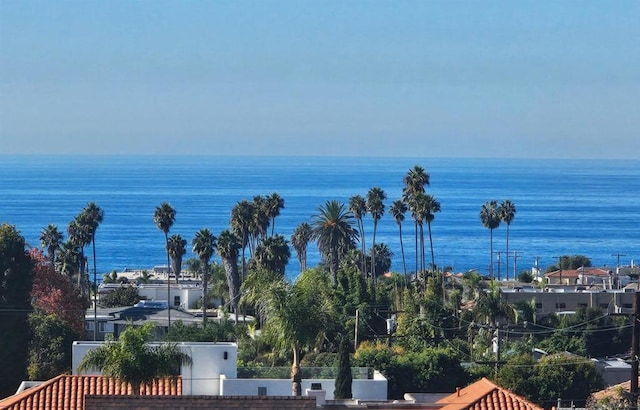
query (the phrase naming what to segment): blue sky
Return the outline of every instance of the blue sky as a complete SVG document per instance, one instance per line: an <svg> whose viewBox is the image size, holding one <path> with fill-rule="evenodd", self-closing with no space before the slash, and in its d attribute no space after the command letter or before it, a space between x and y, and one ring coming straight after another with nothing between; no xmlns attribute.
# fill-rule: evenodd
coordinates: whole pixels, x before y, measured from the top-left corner
<svg viewBox="0 0 640 410"><path fill-rule="evenodd" d="M639 158L640 150L640 1L330 1L159 1L68 1L0 0L0 154L199 154L222 155L339 155L437 157Z"/></svg>

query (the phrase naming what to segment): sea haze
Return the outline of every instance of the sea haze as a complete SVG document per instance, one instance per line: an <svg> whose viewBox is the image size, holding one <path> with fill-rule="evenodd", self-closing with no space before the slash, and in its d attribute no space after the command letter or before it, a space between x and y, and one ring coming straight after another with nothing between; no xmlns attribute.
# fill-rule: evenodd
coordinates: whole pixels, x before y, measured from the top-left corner
<svg viewBox="0 0 640 410"><path fill-rule="evenodd" d="M619 254L621 266L640 260L640 161L391 158L301 157L253 157L51 156L0 156L0 222L14 225L32 246L39 246L39 233L48 223L56 224L66 234L66 227L88 202L96 202L104 211L104 219L96 234L97 269L101 273L127 268L149 268L166 263L163 233L153 223L154 208L166 200L176 209L176 220L169 234L181 234L188 242L186 258L192 257L191 240L197 230L207 227L216 235L228 228L231 208L239 201L276 192L285 200L285 206L275 224L275 231L288 239L297 225L310 221L320 205L334 199L347 204L350 197L357 194L364 196L371 187L381 187L388 196L385 215L379 223L376 242L385 242L394 253L392 270L403 272L398 227L388 211L389 204L401 196L403 176L415 165L420 165L431 175L428 190L442 205L432 224L435 258L437 266L452 266L457 273L477 268L483 275L489 271L489 230L483 227L479 218L480 207L485 201L510 199L518 209L510 228L509 276L513 277L513 251L517 252L517 270L532 268L537 257L542 268L557 262L557 256L580 254L590 257L594 265L616 266ZM414 226L408 213L403 228L407 268L413 271L415 264ZM504 251L506 246L506 225L502 224L494 233L494 251ZM294 279L300 269L293 249L286 276ZM315 266L321 258L314 243L309 245L308 266ZM364 219L367 245L371 245L372 223L369 215ZM500 256L501 278L505 277L505 253ZM497 253L494 257L494 274L498 272Z"/></svg>

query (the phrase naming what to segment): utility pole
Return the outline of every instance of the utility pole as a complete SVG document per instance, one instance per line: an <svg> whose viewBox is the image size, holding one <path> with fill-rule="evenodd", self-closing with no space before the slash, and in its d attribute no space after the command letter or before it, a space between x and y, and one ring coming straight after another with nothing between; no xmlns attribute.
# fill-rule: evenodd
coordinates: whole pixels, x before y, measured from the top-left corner
<svg viewBox="0 0 640 410"><path fill-rule="evenodd" d="M612 254L612 256L616 256L617 258L617 269L616 273L618 274L619 273L620 261L620 257L623 256L627 256L624 254L616 253L618 254Z"/></svg>
<svg viewBox="0 0 640 410"><path fill-rule="evenodd" d="M638 360L640 332L639 322L640 310L640 292L635 291L634 294L633 304L634 312L632 316L633 323L632 332L631 361L631 370L630 391L634 404L634 408L637 404L638 396L638 370L639 372Z"/></svg>
<svg viewBox="0 0 640 410"><path fill-rule="evenodd" d="M502 280L501 279L500 264L501 264L500 257L500 255L504 252L500 251L494 251L495 254L497 254L497 258L498 276L498 281Z"/></svg>
<svg viewBox="0 0 640 410"><path fill-rule="evenodd" d="M356 309L355 312L355 320L354 339L354 351L356 351L358 346L358 337L359 317L359 309Z"/></svg>
<svg viewBox="0 0 640 410"><path fill-rule="evenodd" d="M514 262L513 273L513 277L515 281L517 278L517 259L522 257L518 254L521 253L517 251L513 251L513 258Z"/></svg>
<svg viewBox="0 0 640 410"><path fill-rule="evenodd" d="M558 259L558 263L559 275L560 285L562 285L562 266L561 264L562 256L553 256L553 258L557 258Z"/></svg>

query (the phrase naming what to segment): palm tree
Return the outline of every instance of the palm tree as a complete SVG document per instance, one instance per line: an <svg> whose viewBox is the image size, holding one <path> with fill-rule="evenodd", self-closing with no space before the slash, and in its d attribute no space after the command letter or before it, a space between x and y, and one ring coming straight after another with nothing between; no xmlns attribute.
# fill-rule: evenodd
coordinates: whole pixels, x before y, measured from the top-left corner
<svg viewBox="0 0 640 410"><path fill-rule="evenodd" d="M437 269L434 256L432 235L431 224L435 217L435 213L441 211L440 203L432 196L428 194L425 194L424 199L424 220L427 222L429 238L432 263L432 268L435 272Z"/></svg>
<svg viewBox="0 0 640 410"><path fill-rule="evenodd" d="M412 168L411 168L403 178L404 187L403 188L402 198L412 212L412 216L414 220L415 234L415 238L416 274L418 271L418 259L420 254L422 255L422 265L424 265L424 250L420 253L418 247L418 243L419 229L422 233L422 220L417 219L417 215L414 208L412 210L412 203L415 204L414 197L416 194L425 192L425 186L429 186L430 182L430 175L420 166L416 165Z"/></svg>
<svg viewBox="0 0 640 410"><path fill-rule="evenodd" d="M425 204L424 197L427 195L423 192L417 192L408 197L408 208L411 212L411 216L414 221L416 232L416 274L419 272L423 272L425 268L424 234L423 225L425 215L424 202ZM420 245L418 245L418 240L420 241Z"/></svg>
<svg viewBox="0 0 640 410"><path fill-rule="evenodd" d="M284 199L280 197L277 193L274 192L267 197L267 214L271 219L271 234L273 237L275 230L275 218L280 215L280 211L285 208L284 203L285 205Z"/></svg>
<svg viewBox="0 0 640 410"><path fill-rule="evenodd" d="M202 266L201 267L202 271L201 272L203 287L202 311L203 317L203 325L205 325L207 320L207 293L209 269L209 263L215 252L217 246L216 237L207 228L203 228L196 233L192 241L192 251L197 254Z"/></svg>
<svg viewBox="0 0 640 410"><path fill-rule="evenodd" d="M280 275L284 275L286 266L291 255L289 247L285 238L281 235L276 235L263 238L260 244L257 246L254 258L259 265Z"/></svg>
<svg viewBox="0 0 640 410"><path fill-rule="evenodd" d="M98 227L103 220L104 212L95 202L90 202L82 211L87 222L88 229L91 239L93 262L94 280L93 280L95 288L94 297L94 340L97 340L97 297L98 293L97 284L96 253L95 246L95 235Z"/></svg>
<svg viewBox="0 0 640 410"><path fill-rule="evenodd" d="M81 262L81 255L79 249L69 240L62 244L56 256L56 270L65 275L70 279L74 279L72 278L79 273Z"/></svg>
<svg viewBox="0 0 640 410"><path fill-rule="evenodd" d="M373 187L368 192L366 198L366 205L367 211L371 214L373 221L372 249L371 256L372 281L375 287L376 279L375 274L376 242L377 224L384 214L385 209L384 200L387 198L385 193L380 187Z"/></svg>
<svg viewBox="0 0 640 410"><path fill-rule="evenodd" d="M79 258L79 262L78 279L77 284L83 295L86 295L86 284L85 271L86 259L84 253L84 247L91 243L91 237L89 221L85 215L81 213L74 218L74 220L69 223L68 230L69 242L78 249L80 257Z"/></svg>
<svg viewBox="0 0 640 410"><path fill-rule="evenodd" d="M490 273L490 277L493 281L494 278L493 273L493 230L497 228L500 224L501 220L497 202L498 201L492 200L484 203L481 208L480 214L480 218L482 225L490 230L490 263L489 267Z"/></svg>
<svg viewBox="0 0 640 410"><path fill-rule="evenodd" d="M389 209L389 213L393 216L399 228L399 237L400 241L401 251L403 266L403 272L406 280L407 271L406 270L406 263L403 242L402 223L405 219L405 214L407 210L406 204L401 200L395 200L391 205Z"/></svg>
<svg viewBox="0 0 640 410"><path fill-rule="evenodd" d="M183 257L186 253L186 248L187 242L182 236L178 234L174 234L168 239L168 243L167 245L169 254L171 258L172 267L172 271L175 272L176 280L176 284L179 284L179 277L181 273L182 269L182 261Z"/></svg>
<svg viewBox="0 0 640 410"><path fill-rule="evenodd" d="M335 325L336 316L328 289L330 288L326 274L318 269L311 269L301 273L292 285L283 279L276 281L263 281L263 292L251 292L251 301L256 307L260 317L264 319L265 327L263 333L272 343L277 350L290 350L293 355L291 374L293 395L300 396L302 376L300 369L300 360L305 348L317 347L319 343L325 342L326 335Z"/></svg>
<svg viewBox="0 0 640 410"><path fill-rule="evenodd" d="M366 199L360 195L355 195L350 198L348 208L353 215L357 222L358 229L361 247L361 253L362 257L361 266L361 272L364 279L366 279L366 258L365 251L366 253L365 235L363 222L363 218L367 212Z"/></svg>
<svg viewBox="0 0 640 410"><path fill-rule="evenodd" d="M250 244L250 250L252 257L258 242L267 235L268 228L271 221L268 198L258 195L253 197L253 213L249 232Z"/></svg>
<svg viewBox="0 0 640 410"><path fill-rule="evenodd" d="M515 218L516 210L515 204L508 199L500 204L499 208L499 212L501 221L507 223L506 238L506 253L507 257L506 262L506 278L508 281L509 269L509 231L510 225L514 218ZM514 274L514 281L515 279L515 271ZM514 259L515 262L515 256Z"/></svg>
<svg viewBox="0 0 640 410"><path fill-rule="evenodd" d="M240 241L242 252L242 269L241 276L243 280L246 272L245 253L245 249L248 243L249 239L250 230L253 224L254 212L254 204L248 201L244 200L237 203L232 209L230 222L233 232Z"/></svg>
<svg viewBox="0 0 640 410"><path fill-rule="evenodd" d="M228 284L230 304L235 315L235 323L238 324L238 309L237 311L240 286L240 279L238 273L238 252L241 247L241 245L237 237L230 230L223 230L218 237L218 252L223 262Z"/></svg>
<svg viewBox="0 0 640 410"><path fill-rule="evenodd" d="M313 237L317 242L320 251L326 258L328 255L331 277L332 275L333 285L337 285L337 272L339 264L339 247L351 242L357 238L358 234L353 227L353 215L347 211L343 204L335 200L331 200L318 208L318 213L313 218Z"/></svg>
<svg viewBox="0 0 640 410"><path fill-rule="evenodd" d="M172 226L175 221L176 211L169 203L163 202L155 209L154 216L154 221L157 227L164 233L165 239L165 247L167 254L167 303L170 304L170 275L171 271L169 250L168 241L168 235ZM169 304L168 313L168 325L170 328L171 322L171 309Z"/></svg>
<svg viewBox="0 0 640 410"><path fill-rule="evenodd" d="M63 233L59 231L57 226L53 224L49 224L48 226L41 231L39 239L40 239L42 247L46 249L48 254L48 259L53 266L55 263L56 250L59 248L63 240Z"/></svg>
<svg viewBox="0 0 640 410"><path fill-rule="evenodd" d="M307 261L307 247L313 236L313 231L311 227L308 223L304 222L297 226L291 237L290 241L296 252L300 264L301 272L307 269L306 263Z"/></svg>
<svg viewBox="0 0 640 410"><path fill-rule="evenodd" d="M165 377L174 377L180 375L180 366L185 365L191 365L191 357L181 352L176 343L164 343L156 347L150 347L148 343L155 325L151 323L146 323L138 328L129 325L121 334L118 341L109 341L97 348L89 351L83 358L78 368L80 373L93 370L101 370L104 376L115 378L124 384L130 384L134 395L139 395L141 386L150 384L155 380Z"/></svg>

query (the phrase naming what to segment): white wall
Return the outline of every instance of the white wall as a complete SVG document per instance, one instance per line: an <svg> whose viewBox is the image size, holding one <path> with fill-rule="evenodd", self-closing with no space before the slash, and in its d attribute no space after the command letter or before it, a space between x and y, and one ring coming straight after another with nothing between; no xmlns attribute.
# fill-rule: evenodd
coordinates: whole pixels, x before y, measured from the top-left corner
<svg viewBox="0 0 640 410"><path fill-rule="evenodd" d="M221 395L258 396L258 387L267 387L267 396L288 396L292 395L292 383L290 379L238 379L229 377L225 375L222 379ZM374 371L374 375L373 379L354 379L352 383L352 394L354 399L365 400L387 400L387 380L378 371ZM335 389L335 380L331 379L303 379L302 384L302 393L311 388L311 383L321 383L322 390L326 391L326 400L334 400L333 394Z"/></svg>
<svg viewBox="0 0 640 410"><path fill-rule="evenodd" d="M182 351L190 356L192 360L191 366L183 366L181 372L184 395L221 395L221 390L220 376L223 374L233 378L237 377L237 344L224 342L220 343L206 342L181 342L177 344ZM77 376L79 364L86 353L91 350L101 346L104 342L82 341L75 341L72 348L72 373ZM151 343L150 346L157 346L159 343ZM90 374L100 374L98 371Z"/></svg>
<svg viewBox="0 0 640 410"><path fill-rule="evenodd" d="M202 296L202 288L195 285L182 285L171 285L170 290L170 303L172 304L175 296L179 296L183 308L190 309ZM138 292L140 296L149 300L167 300L167 284L142 284L138 286Z"/></svg>

